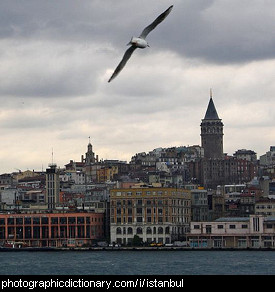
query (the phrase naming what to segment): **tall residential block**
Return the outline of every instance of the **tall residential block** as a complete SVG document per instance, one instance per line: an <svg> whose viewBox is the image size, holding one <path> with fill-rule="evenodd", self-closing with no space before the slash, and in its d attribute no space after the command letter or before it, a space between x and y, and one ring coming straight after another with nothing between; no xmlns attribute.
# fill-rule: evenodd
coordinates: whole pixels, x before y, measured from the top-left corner
<svg viewBox="0 0 275 292"><path fill-rule="evenodd" d="M148 187L134 188L123 189L112 189L110 195L110 217L111 221L110 226L111 242L116 242L122 244L132 244L134 236L138 236L144 243L170 243L176 240L182 239L189 230L189 224L191 220L191 196L190 191L178 188L164 188Z"/></svg>
<svg viewBox="0 0 275 292"><path fill-rule="evenodd" d="M60 191L60 184L59 173L58 173L56 164L52 163L53 164L49 164L49 168L46 169L46 203L48 204L48 208L49 210L53 210L56 208L56 204L58 204L60 200L59 201Z"/></svg>

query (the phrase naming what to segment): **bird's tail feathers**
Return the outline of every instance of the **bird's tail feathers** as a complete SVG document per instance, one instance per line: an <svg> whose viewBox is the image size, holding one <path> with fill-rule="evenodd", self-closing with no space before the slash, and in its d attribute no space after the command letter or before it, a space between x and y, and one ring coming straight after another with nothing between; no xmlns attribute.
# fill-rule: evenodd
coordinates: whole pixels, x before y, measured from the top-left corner
<svg viewBox="0 0 275 292"><path fill-rule="evenodd" d="M126 46L132 45L133 36L132 35L130 42L126 44L128 45Z"/></svg>

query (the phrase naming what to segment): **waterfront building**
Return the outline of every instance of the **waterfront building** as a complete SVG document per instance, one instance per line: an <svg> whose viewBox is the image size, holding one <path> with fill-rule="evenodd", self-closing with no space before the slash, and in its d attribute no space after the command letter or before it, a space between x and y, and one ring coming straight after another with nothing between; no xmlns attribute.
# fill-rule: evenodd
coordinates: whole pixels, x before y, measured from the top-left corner
<svg viewBox="0 0 275 292"><path fill-rule="evenodd" d="M13 214L0 214L0 244L3 246L7 244L19 245L33 247L60 247L65 246L72 247L88 245L91 245L93 241L104 238L104 213L98 213L79 212L75 213L35 213Z"/></svg>
<svg viewBox="0 0 275 292"><path fill-rule="evenodd" d="M190 222L190 233L188 234L188 238L190 247L199 248L261 248L275 248L275 217L267 217L260 215L251 215L248 217L228 217L220 218L214 221L208 222Z"/></svg>
<svg viewBox="0 0 275 292"><path fill-rule="evenodd" d="M144 187L136 188L132 187L127 189L114 189L110 191L110 228L111 242L114 242L126 245L132 243L134 236L138 236L144 243L170 243L185 236L186 233L189 229L189 225L191 217L191 198L190 191L178 188Z"/></svg>

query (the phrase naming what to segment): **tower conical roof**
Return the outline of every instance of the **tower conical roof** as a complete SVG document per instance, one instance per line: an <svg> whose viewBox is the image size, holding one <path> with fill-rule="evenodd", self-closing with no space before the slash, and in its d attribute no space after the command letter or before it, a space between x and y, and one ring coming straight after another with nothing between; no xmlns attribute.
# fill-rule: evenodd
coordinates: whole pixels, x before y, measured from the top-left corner
<svg viewBox="0 0 275 292"><path fill-rule="evenodd" d="M214 120L219 119L219 117L215 108L215 106L212 98L211 96L208 106L204 119L210 120Z"/></svg>

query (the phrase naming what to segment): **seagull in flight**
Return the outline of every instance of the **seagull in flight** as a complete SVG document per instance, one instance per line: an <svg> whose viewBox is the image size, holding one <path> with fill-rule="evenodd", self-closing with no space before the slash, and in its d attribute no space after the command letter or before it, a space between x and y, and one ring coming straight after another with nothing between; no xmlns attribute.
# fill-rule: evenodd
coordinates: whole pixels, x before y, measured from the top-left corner
<svg viewBox="0 0 275 292"><path fill-rule="evenodd" d="M131 56L135 49L139 48L143 49L150 46L146 40L145 40L148 34L159 24L166 18L171 11L173 7L173 5L170 6L170 7L161 14L149 25L143 30L139 37L132 37L131 41L126 45L131 45L126 51L121 61L117 67L108 81L109 82L116 77L119 73L124 67Z"/></svg>

